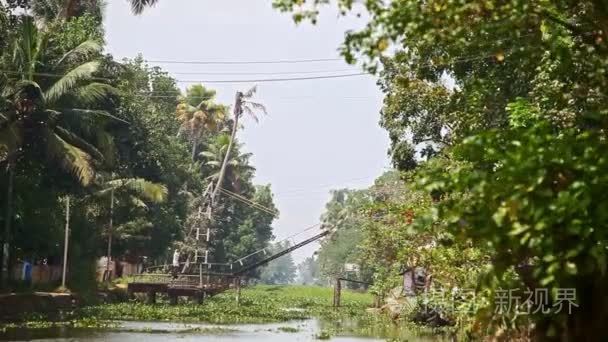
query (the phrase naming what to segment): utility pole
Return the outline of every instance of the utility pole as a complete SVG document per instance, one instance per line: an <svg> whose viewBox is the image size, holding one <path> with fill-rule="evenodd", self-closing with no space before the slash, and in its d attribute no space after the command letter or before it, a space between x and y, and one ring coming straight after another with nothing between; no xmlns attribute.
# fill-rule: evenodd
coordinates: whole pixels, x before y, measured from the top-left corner
<svg viewBox="0 0 608 342"><path fill-rule="evenodd" d="M215 201L220 190L221 190L231 152L235 142L236 133L238 132L239 119L245 111L255 117L251 108L252 107L265 113L266 111L263 105L247 100L254 95L256 91L256 86L246 92L237 91L235 97L235 102L233 111L234 117L230 138L220 169L217 182L214 188L212 184L204 193L203 197L209 196L209 200L206 207L207 216L206 243L206 248L204 256L204 263L209 265L209 258L210 236L211 234L210 227L212 220L212 214ZM196 230L196 237L197 245L199 245L200 228ZM199 267L202 267L203 263L199 263ZM199 217L200 215L200 207L199 209ZM195 252L195 256L199 255Z"/></svg>
<svg viewBox="0 0 608 342"><path fill-rule="evenodd" d="M66 289L66 278L67 262L68 250L69 236L70 214L70 197L67 195L66 200L65 228L64 249L63 258L62 281L62 287Z"/></svg>
<svg viewBox="0 0 608 342"><path fill-rule="evenodd" d="M110 264L112 248L113 221L114 199L114 190L112 187L110 194L111 201L110 206L110 215L108 231L108 243L107 254L106 269L107 279L108 283L111 279L110 270Z"/></svg>
<svg viewBox="0 0 608 342"><path fill-rule="evenodd" d="M237 91L235 99L235 106L233 111L234 115L233 125L229 142L223 161L221 165L217 182L214 189L212 184L207 189L203 195L203 197L209 197L209 201L206 206L207 224L205 237L206 243L206 247L204 255L204 262L199 264L197 259L196 261L202 270L203 264L209 264L210 231L210 227L212 219L212 213L215 200L222 184L230 154L238 128L239 119L243 111L243 92ZM196 233L196 240L198 245L200 245L200 228L197 228ZM195 254L195 258L199 257L197 251ZM199 207L199 219L201 213Z"/></svg>
<svg viewBox="0 0 608 342"><path fill-rule="evenodd" d="M10 276L9 263L9 254L11 225L13 218L13 196L14 188L15 170L14 172L15 165L9 155L8 174L8 183L6 207L6 211L2 244L0 252L0 288L7 287Z"/></svg>

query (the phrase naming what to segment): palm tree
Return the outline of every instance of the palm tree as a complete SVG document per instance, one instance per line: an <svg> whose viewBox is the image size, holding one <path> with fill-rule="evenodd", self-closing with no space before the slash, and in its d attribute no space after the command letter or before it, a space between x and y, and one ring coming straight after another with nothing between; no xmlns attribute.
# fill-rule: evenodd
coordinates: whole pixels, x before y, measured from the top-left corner
<svg viewBox="0 0 608 342"><path fill-rule="evenodd" d="M131 5L132 9L133 12L138 15L142 13L146 7L151 7L155 5L159 1L157 0L130 0Z"/></svg>
<svg viewBox="0 0 608 342"><path fill-rule="evenodd" d="M216 92L213 90L209 90L201 85L194 85L186 90L186 97L181 100L177 107L176 114L181 125L178 135L185 134L192 144L192 161L196 156L196 149L201 140L204 132L217 132L222 125L226 116L227 108L220 104L216 104L214 100Z"/></svg>
<svg viewBox="0 0 608 342"><path fill-rule="evenodd" d="M78 15L82 8L87 8L90 10L98 11L98 6L100 6L102 2L101 0L91 0L85 1L81 0L39 0L35 2L47 3L51 4L50 8L61 8L57 14L62 18L67 19ZM145 8L154 6L159 0L129 0L133 13L139 15L145 10ZM61 1L61 4L58 3Z"/></svg>
<svg viewBox="0 0 608 342"><path fill-rule="evenodd" d="M230 155L226 165L224 178L230 185L231 190L238 192L243 179L251 176L255 168L249 165L249 159L252 154L248 153L240 154L239 149L240 145L235 142L234 147L235 151ZM230 145L230 136L223 134L216 137L212 143L208 145L206 150L199 154L205 158L204 164L210 167L212 172L207 178L208 181L215 183L219 180L221 167L229 145Z"/></svg>
<svg viewBox="0 0 608 342"><path fill-rule="evenodd" d="M122 121L104 110L90 109L115 94L118 90L107 84L97 82L93 75L100 66L100 62L91 57L101 51L101 45L92 41L85 41L67 53L52 66L52 72L38 72L37 68L50 58L45 55L48 33L37 29L31 17L24 17L20 23L20 35L14 43L11 75L2 92L6 110L0 122L0 146L4 145L10 156L24 155L33 150L45 147L47 156L59 163L62 168L71 173L84 185L89 185L94 173L93 164L94 159L101 161L112 153L113 147L106 144L101 149L86 140L96 141L107 140L111 136L103 129L112 120ZM82 60L74 68L69 65Z"/></svg>
<svg viewBox="0 0 608 342"><path fill-rule="evenodd" d="M101 189L93 194L98 197L108 195L110 198L110 214L108 230L108 236L107 255L106 268L107 280L110 279L109 273L110 267L110 263L112 252L112 241L114 230L113 221L115 201L115 192L122 191L127 194L133 203L141 207L146 207L144 199L156 203L160 203L165 201L168 192L165 185L151 182L141 178L115 178L105 181L99 177L97 186Z"/></svg>
<svg viewBox="0 0 608 342"><path fill-rule="evenodd" d="M4 234L4 247L8 248L12 217L12 203L15 171L21 158L38 159L43 156L74 176L84 187L90 183L94 174L94 163L100 163L113 153L112 138L104 129L109 120L118 119L103 110L90 109L117 91L109 85L94 81L93 75L101 64L92 57L101 51L100 45L92 41L85 41L67 53L45 72L36 70L47 61L46 46L49 34L38 29L30 17L21 17L18 28L19 32L12 44L12 60L7 75L1 84L0 146L0 164L6 164L8 187ZM88 141L101 142L96 146Z"/></svg>
<svg viewBox="0 0 608 342"><path fill-rule="evenodd" d="M258 119L255 113L256 111L260 111L266 114L266 109L264 105L250 100L255 94L257 90L257 86L255 86L244 93L240 91L237 91L235 99L235 103L233 112L234 116L230 140L225 152L224 159L217 178L217 182L212 195L211 196L211 200L212 204L217 195L217 194L221 187L230 157L230 155L238 127L240 117L245 113L251 116L257 123Z"/></svg>
<svg viewBox="0 0 608 342"><path fill-rule="evenodd" d="M45 22L51 22L57 19L68 19L74 17L80 16L86 13L90 14L101 19L103 7L107 4L105 0L89 0L85 1L81 0L35 0L31 2L31 8L33 16L38 20Z"/></svg>

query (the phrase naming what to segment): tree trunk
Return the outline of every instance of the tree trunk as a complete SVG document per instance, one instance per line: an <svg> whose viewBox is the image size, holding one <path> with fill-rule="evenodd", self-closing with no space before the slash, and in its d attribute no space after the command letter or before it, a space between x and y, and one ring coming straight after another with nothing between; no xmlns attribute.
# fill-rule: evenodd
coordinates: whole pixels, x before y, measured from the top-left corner
<svg viewBox="0 0 608 342"><path fill-rule="evenodd" d="M236 133L238 129L238 123L242 110L242 93L238 92L236 98L235 103L235 107L234 112L235 116L232 129L231 136L229 143L220 171L217 183L211 198L211 202L213 203L218 193L221 188L227 165L229 158L230 153L235 139Z"/></svg>
<svg viewBox="0 0 608 342"><path fill-rule="evenodd" d="M192 148L192 153L191 151L192 157L192 162L196 161L195 160L196 154L196 148L198 140L196 137L193 137Z"/></svg>
<svg viewBox="0 0 608 342"><path fill-rule="evenodd" d="M13 203L14 174L15 164L9 161L8 172L8 178L6 210L3 238L2 249L0 252L0 288L6 288L10 279L9 260L10 235L13 216Z"/></svg>
<svg viewBox="0 0 608 342"><path fill-rule="evenodd" d="M63 3L60 14L60 18L66 20L77 15L77 11L81 0L64 0Z"/></svg>
<svg viewBox="0 0 608 342"><path fill-rule="evenodd" d="M106 269L107 279L108 283L111 279L110 268L110 263L112 252L112 245L113 225L113 221L114 199L114 191L112 188L110 195L111 199L110 208L110 217L108 231L108 239L107 256Z"/></svg>

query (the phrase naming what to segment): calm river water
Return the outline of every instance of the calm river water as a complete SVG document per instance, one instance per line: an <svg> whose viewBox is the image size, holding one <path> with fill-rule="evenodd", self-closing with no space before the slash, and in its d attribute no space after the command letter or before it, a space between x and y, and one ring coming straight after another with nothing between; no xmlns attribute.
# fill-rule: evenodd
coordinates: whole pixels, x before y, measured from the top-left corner
<svg viewBox="0 0 608 342"><path fill-rule="evenodd" d="M14 329L0 335L0 340L10 340L25 341L29 340L44 341L88 341L131 342L139 341L154 342L182 341L183 342L198 341L202 342L211 341L256 341L273 342L316 341L325 329L325 325L314 319L308 320L269 324L244 324L230 325L192 324L161 322L120 322L120 328L111 330L100 330L65 328L39 329L32 330L24 329ZM385 341L389 338L397 337L401 340L416 341L439 341L435 338L429 339L410 336L404 336L402 331L397 335L387 332L382 332L370 337L353 336L346 333L330 337L331 341L351 342L356 341Z"/></svg>

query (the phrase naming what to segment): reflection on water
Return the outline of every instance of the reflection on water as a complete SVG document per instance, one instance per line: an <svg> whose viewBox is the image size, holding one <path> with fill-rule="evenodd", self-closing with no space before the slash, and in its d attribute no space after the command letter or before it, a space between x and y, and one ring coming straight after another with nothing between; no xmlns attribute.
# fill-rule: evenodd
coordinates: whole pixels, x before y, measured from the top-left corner
<svg viewBox="0 0 608 342"><path fill-rule="evenodd" d="M314 341L318 335L325 331L329 331L332 336L331 341L383 341L387 338L396 338L400 340L419 341L438 341L437 337L426 339L411 336L393 327L361 329L356 322L321 322L315 319L269 324L245 324L225 325L203 324L196 323L190 324L166 322L120 322L119 329L105 330L83 329L60 327L45 329L9 329L4 334L0 334L0 340L74 341L83 341L134 342L138 341L153 342L181 341L185 342L194 341L262 341L266 342L293 341Z"/></svg>

